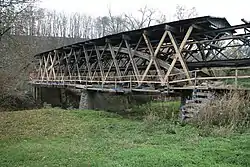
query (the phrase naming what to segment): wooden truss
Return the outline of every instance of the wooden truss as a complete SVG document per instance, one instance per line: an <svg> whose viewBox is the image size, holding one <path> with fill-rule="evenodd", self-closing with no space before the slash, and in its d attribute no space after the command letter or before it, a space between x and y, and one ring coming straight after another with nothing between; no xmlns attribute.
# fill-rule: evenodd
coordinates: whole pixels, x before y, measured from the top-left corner
<svg viewBox="0 0 250 167"><path fill-rule="evenodd" d="M76 44L38 55L36 81L49 82L57 82L62 83L66 82L83 84L90 84L111 85L115 83L120 83L120 85L127 85L128 81L137 83L129 86L139 87L145 84L156 86L169 86L170 83L175 83L174 80L178 79L184 81L182 84L187 85L193 85L192 75L190 71L197 67L202 68L209 63L215 61L219 63L232 59L237 59L237 54L244 58L243 50L249 48L249 39L250 35L247 32L240 36L223 36L219 35L212 37L208 36L201 40L196 38L197 32L197 25L191 25L189 28L181 32L167 25L161 35L155 38L154 34L145 31L141 33L139 38L134 39L128 35L122 35L118 42L106 37L104 46L94 42ZM230 53L227 52L231 49Z"/></svg>

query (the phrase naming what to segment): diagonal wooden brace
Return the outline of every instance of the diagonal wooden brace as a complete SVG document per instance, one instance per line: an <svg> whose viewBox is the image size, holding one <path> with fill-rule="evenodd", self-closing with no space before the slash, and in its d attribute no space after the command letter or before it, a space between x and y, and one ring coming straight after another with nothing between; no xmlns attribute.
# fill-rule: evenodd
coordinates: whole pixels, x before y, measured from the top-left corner
<svg viewBox="0 0 250 167"><path fill-rule="evenodd" d="M164 82L166 82L175 65L177 61L178 60L179 60L184 71L187 78L188 80L189 78L189 84L193 84L191 80L190 79L189 71L185 61L183 58L182 54L181 53L185 46L187 41L191 34L193 30L193 26L190 26L179 48L178 45L178 44L176 40L170 31L168 31L168 35L170 38L172 44L174 48L176 53L175 56L175 57L172 62L169 69L168 70L166 76L165 74Z"/></svg>
<svg viewBox="0 0 250 167"><path fill-rule="evenodd" d="M127 40L125 39L124 39L128 52L128 53L130 60L131 63L134 71L134 73L139 84L140 79L139 72L137 65L134 60L133 57L134 55L130 46Z"/></svg>
<svg viewBox="0 0 250 167"><path fill-rule="evenodd" d="M52 73L53 74L53 78L56 79L55 67L56 57L57 59L56 55L56 51L54 51L54 55L52 60L52 55L50 55L50 60L51 64L49 68L48 69L49 72L50 70L49 74L49 78L51 78L52 77Z"/></svg>
<svg viewBox="0 0 250 167"><path fill-rule="evenodd" d="M109 43L108 42L110 53L111 51L111 57L112 55L113 62L115 66L118 78L119 77L121 77L121 73L118 62L117 63L116 55L114 51L113 46Z"/></svg>
<svg viewBox="0 0 250 167"><path fill-rule="evenodd" d="M42 81L44 78L46 74L47 80L49 80L48 66L49 61L51 53L51 51L48 55L47 59L44 57L43 56L44 60L44 72L42 76Z"/></svg>
<svg viewBox="0 0 250 167"><path fill-rule="evenodd" d="M101 55L99 50L97 46L95 45L94 45L96 53L98 64L100 70L101 76L102 79L100 80L104 81L104 76L103 63L102 64L101 59L102 55ZM104 49L103 53L105 51Z"/></svg>
<svg viewBox="0 0 250 167"><path fill-rule="evenodd" d="M144 33L143 32L143 36L149 50L151 58L149 63L147 67L145 72L144 73L142 79L141 77L141 81L145 81L144 80L150 69L153 63L154 63L155 67L157 71L157 73L160 79L162 84L164 83L163 75L162 74L159 63L156 58L156 57L158 54L163 43L166 38L168 31L166 30L163 35L155 51L154 50L151 43L150 42L147 35Z"/></svg>
<svg viewBox="0 0 250 167"><path fill-rule="evenodd" d="M83 46L83 50L86 64L88 73L88 76L90 79L91 75L91 70L89 61L90 57L85 47L86 46Z"/></svg>

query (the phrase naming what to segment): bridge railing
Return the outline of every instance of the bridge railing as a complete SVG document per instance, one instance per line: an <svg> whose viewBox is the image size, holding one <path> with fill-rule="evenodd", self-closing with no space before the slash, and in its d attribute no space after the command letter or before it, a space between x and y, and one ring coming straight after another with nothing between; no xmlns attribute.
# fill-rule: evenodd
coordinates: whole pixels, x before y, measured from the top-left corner
<svg viewBox="0 0 250 167"><path fill-rule="evenodd" d="M180 73L171 75L172 79L168 80L170 85L183 83L184 84L188 82L188 81L192 81L194 86L202 85L204 86L208 86L208 85L216 87L222 86L221 87L225 86L238 87L250 87L250 67L239 67L237 68L225 68L206 70L198 70L190 71L189 73L190 77L189 79L185 78L184 79L180 79L183 74L185 73Z"/></svg>
<svg viewBox="0 0 250 167"><path fill-rule="evenodd" d="M74 75L68 76L57 76L49 78L47 77L36 77L36 74L32 74L31 82L35 83L52 84L78 84L87 85L91 84L106 85L112 84L116 86L121 84L133 87L133 85L144 84L159 84L163 86L172 86L174 87L180 85L180 87L190 86L189 81L193 82L193 86L212 84L216 83L222 86L231 85L238 87L239 86L243 86L250 87L250 67L241 67L237 68L225 68L206 70L199 70L189 71L190 78L185 78L185 74L184 72L172 74L167 77L166 76L152 75L141 76L143 75L135 76L136 75L117 76L106 76L108 77L94 76L94 77ZM140 79L144 77L141 81Z"/></svg>

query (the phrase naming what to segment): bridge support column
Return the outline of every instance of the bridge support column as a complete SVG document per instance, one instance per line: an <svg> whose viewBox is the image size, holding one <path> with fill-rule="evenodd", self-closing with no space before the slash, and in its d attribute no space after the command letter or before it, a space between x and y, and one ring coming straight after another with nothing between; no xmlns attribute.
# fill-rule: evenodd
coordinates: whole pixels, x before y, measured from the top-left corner
<svg viewBox="0 0 250 167"><path fill-rule="evenodd" d="M60 89L60 100L62 108L67 108L67 102L68 100L67 99L66 90L64 89Z"/></svg>
<svg viewBox="0 0 250 167"><path fill-rule="evenodd" d="M82 110L90 109L91 109L91 108L89 104L89 92L84 90L85 91L82 91L79 104L79 109L84 109Z"/></svg>
<svg viewBox="0 0 250 167"><path fill-rule="evenodd" d="M33 86L32 89L33 97L38 105L41 105L42 101L42 91L41 87Z"/></svg>
<svg viewBox="0 0 250 167"><path fill-rule="evenodd" d="M180 95L181 95L181 99L180 114L180 118L183 122L186 118L186 116L187 112L185 108L186 103L187 99L191 98L192 96L193 90L183 90Z"/></svg>
<svg viewBox="0 0 250 167"><path fill-rule="evenodd" d="M192 96L193 90L183 90L181 93L181 107L185 105L186 104L186 100Z"/></svg>
<svg viewBox="0 0 250 167"><path fill-rule="evenodd" d="M147 95L137 94L124 94L110 93L91 91L82 91L79 105L79 109L83 109L84 110L89 109L98 110L102 110L116 112L123 112L130 108L134 105L146 103L151 101L152 97Z"/></svg>

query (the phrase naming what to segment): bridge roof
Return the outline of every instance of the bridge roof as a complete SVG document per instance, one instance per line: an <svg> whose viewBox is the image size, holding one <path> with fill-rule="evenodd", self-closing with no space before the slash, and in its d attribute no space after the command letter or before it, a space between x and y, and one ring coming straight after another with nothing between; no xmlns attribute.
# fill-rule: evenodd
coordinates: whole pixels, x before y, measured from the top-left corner
<svg viewBox="0 0 250 167"><path fill-rule="evenodd" d="M176 39L181 41L187 30L191 25L195 25L195 28L191 36L191 38L196 39L204 39L208 37L214 37L221 33L219 29L231 26L227 20L226 18L222 18L209 16L202 16L204 17L199 17L188 19L170 22L156 25L140 29L129 31L122 32L115 34L110 35L95 39L87 40L58 48L41 53L40 53L35 56L40 56L46 53L53 52L51 51L58 50L64 50L72 46L81 48L80 47L83 45L87 46L90 45L92 46L94 44L98 46L102 46L105 45L107 38L114 45L119 44L124 36L128 37L131 45L136 44L141 36L142 33L146 31L149 37L152 41L159 41L166 28L166 26L170 27L170 31L171 31L176 35ZM230 30L229 31L230 33L234 33L236 31Z"/></svg>

